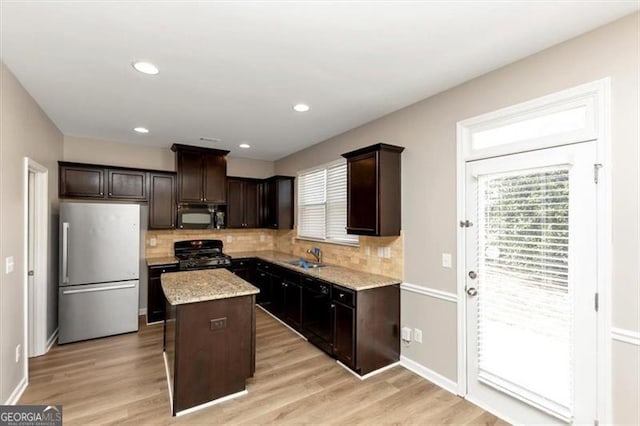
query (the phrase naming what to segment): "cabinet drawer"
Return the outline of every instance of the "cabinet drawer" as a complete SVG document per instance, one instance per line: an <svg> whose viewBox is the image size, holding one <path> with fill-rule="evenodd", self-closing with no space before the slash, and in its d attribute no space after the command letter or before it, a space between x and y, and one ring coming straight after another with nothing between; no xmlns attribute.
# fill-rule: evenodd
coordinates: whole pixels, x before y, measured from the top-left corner
<svg viewBox="0 0 640 426"><path fill-rule="evenodd" d="M177 264L168 264L166 265L161 265L149 267L149 278L160 278L161 274L163 273L174 272L178 271L178 267Z"/></svg>
<svg viewBox="0 0 640 426"><path fill-rule="evenodd" d="M351 290L338 286L334 285L333 287L332 296L333 300L344 304L350 306L355 306L355 292Z"/></svg>
<svg viewBox="0 0 640 426"><path fill-rule="evenodd" d="M301 275L300 282L303 287L308 288L314 291L330 297L332 285L331 284L315 278L304 275Z"/></svg>

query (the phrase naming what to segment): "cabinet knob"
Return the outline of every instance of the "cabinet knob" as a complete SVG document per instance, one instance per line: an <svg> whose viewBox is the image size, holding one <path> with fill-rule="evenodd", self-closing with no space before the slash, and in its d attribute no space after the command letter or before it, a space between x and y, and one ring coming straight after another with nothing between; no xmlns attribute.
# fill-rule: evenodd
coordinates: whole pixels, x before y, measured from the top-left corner
<svg viewBox="0 0 640 426"><path fill-rule="evenodd" d="M110 196L112 196L112 193L110 192L107 194Z"/></svg>
<svg viewBox="0 0 640 426"><path fill-rule="evenodd" d="M103 195L103 192L100 192L99 195Z"/></svg>

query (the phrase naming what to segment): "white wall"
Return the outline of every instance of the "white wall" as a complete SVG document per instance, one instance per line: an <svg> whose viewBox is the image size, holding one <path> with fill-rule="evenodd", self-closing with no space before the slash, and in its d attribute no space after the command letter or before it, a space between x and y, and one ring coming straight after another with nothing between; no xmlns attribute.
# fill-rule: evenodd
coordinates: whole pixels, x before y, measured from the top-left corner
<svg viewBox="0 0 640 426"><path fill-rule="evenodd" d="M112 141L106 141L92 138L64 135L64 152L63 156L65 161L110 165L161 170L175 171L175 154L168 148L160 148L152 146L136 145ZM271 177L274 173L274 161L258 160L229 156L227 160L227 175L234 176L261 178Z"/></svg>
<svg viewBox="0 0 640 426"><path fill-rule="evenodd" d="M610 76L612 81L613 219L613 326L627 330L640 331L639 303L640 297L639 279L638 132L640 60L640 14L636 13L480 77L275 162L277 174L288 174L339 158L342 153L379 142L406 146L402 156L402 224L404 239L405 282L448 293L456 293L456 265L451 269L441 268L441 253L456 254L456 123L461 120L532 99L584 83ZM404 291L402 297L402 324L423 329L423 344L403 348L403 355L453 381L457 381L456 312L456 304L421 294ZM615 422L640 424L640 413L627 408L637 405L640 384L635 380L617 373L614 377ZM614 341L613 360L616 371L638 372L638 366L630 363L639 358L639 347Z"/></svg>
<svg viewBox="0 0 640 426"><path fill-rule="evenodd" d="M2 262L2 272L0 276L0 403L6 402L24 378L24 352L19 363L15 363L15 347L19 344L25 349L24 332L24 262L23 173L23 159L26 155L48 169L50 209L49 214L48 283L47 336L51 335L57 326L58 202L57 161L62 159L63 136L4 64L0 64L1 103L0 126L0 258ZM4 258L14 256L15 268L11 274L4 274Z"/></svg>

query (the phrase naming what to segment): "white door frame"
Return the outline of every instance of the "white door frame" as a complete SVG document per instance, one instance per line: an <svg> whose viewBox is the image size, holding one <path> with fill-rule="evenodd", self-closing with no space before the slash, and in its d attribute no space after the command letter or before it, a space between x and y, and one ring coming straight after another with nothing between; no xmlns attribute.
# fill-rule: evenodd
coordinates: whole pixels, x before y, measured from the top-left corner
<svg viewBox="0 0 640 426"><path fill-rule="evenodd" d="M28 367L29 323L33 324L35 346L33 351L34 355L41 355L47 352L47 337L48 261L47 257L48 247L48 231L49 211L48 188L48 169L29 158L24 157L24 184L23 188L24 202L24 266L23 270L24 292L24 343L25 377L28 377ZM29 292L28 282L29 260L28 246L29 232L29 172L34 173L34 238L33 291ZM30 314L29 309L29 298L33 300L34 312Z"/></svg>
<svg viewBox="0 0 640 426"><path fill-rule="evenodd" d="M610 77L598 80L502 109L461 121L457 123L457 221L466 221L466 192L465 165L467 160L506 154L505 148L499 147L490 148L484 155L470 152L472 129L488 125L498 120L509 120L518 115L551 107L560 103L584 99L593 106L593 114L590 118L594 123L592 138L596 140L597 161L601 166L598 174L597 197L597 282L599 305L597 320L597 384L597 406L598 420L602 423L612 422L611 405L611 316L612 252L611 229L612 225L611 212L612 207L610 121ZM465 282L467 267L465 263L466 233L465 228L457 227L457 359L458 395L465 397L467 393L466 301ZM535 141L533 145L524 144L526 150L559 145L558 140L550 139ZM499 407L482 407L500 416Z"/></svg>

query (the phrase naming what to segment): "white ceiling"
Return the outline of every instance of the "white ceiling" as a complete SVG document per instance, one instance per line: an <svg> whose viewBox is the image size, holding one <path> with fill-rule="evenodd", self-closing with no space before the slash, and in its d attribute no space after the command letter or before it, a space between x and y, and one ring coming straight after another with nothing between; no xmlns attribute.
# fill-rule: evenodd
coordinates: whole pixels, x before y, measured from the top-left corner
<svg viewBox="0 0 640 426"><path fill-rule="evenodd" d="M231 155L274 160L328 138L637 10L638 1L588 1L330 2L185 2L99 1L75 2L1 1L0 57L64 134L167 147L175 142L233 150ZM158 65L161 74L149 77L133 70L131 63L142 58ZM309 103L311 111L302 115L290 109L297 102ZM142 136L131 131L134 126L147 126L152 132ZM218 143L200 142L202 136L223 139ZM241 141L253 146L247 151L238 148Z"/></svg>

